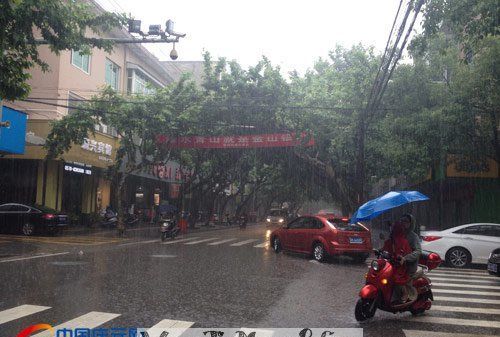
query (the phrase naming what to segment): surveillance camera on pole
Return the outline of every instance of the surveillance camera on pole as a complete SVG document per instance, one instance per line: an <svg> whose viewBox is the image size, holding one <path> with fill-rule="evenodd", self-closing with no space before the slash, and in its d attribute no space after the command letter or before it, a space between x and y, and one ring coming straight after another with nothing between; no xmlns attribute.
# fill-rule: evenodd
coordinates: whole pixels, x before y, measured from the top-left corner
<svg viewBox="0 0 500 337"><path fill-rule="evenodd" d="M177 38L182 38L186 36L186 34L178 33L174 31L174 23L171 19L167 20L166 25L165 32L172 36L179 37Z"/></svg>

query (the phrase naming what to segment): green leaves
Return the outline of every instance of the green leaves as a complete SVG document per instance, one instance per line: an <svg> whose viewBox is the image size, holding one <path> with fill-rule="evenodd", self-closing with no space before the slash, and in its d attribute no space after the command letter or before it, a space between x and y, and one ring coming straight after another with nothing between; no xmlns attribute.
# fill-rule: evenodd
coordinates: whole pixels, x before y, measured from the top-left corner
<svg viewBox="0 0 500 337"><path fill-rule="evenodd" d="M112 44L108 41L86 37L86 30L89 29L96 33L108 31L125 23L126 18L112 13L95 14L94 10L86 3L71 1L49 0L9 0L0 2L0 25L2 29L0 33L0 97L9 100L13 100L26 97L29 93L30 88L26 81L30 78L27 70L35 66L40 66L44 71L48 71L48 66L44 60L39 57L37 40L42 39L48 41L50 49L56 53L65 50L75 49L89 53L92 48L96 47L108 51L112 51Z"/></svg>

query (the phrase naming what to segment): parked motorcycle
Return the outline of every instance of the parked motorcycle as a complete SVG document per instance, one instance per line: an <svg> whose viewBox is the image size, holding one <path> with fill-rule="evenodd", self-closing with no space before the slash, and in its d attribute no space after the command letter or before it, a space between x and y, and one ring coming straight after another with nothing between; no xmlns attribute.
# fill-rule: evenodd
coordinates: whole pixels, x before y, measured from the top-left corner
<svg viewBox="0 0 500 337"><path fill-rule="evenodd" d="M113 227L117 225L118 219L117 214L112 210L108 207L107 209L103 210L103 212L101 212L101 220L100 225L104 227Z"/></svg>
<svg viewBox="0 0 500 337"><path fill-rule="evenodd" d="M160 229L161 241L165 241L168 237L169 238L175 239L180 230L180 229L175 220L172 216L161 215L159 220L160 224Z"/></svg>
<svg viewBox="0 0 500 337"><path fill-rule="evenodd" d="M438 254L430 252L423 252L419 261L419 269L411 280L413 287L410 292L408 301L404 303L392 302L394 286L393 281L393 267L397 262L387 251L373 250L377 259L372 261L371 266L366 276L366 284L361 290L359 294L360 298L357 303L355 309L355 316L356 320L361 322L374 316L377 309L393 313L409 311L414 315L420 314L431 308L433 297L430 280L426 275L428 271L437 268L441 262L441 258Z"/></svg>

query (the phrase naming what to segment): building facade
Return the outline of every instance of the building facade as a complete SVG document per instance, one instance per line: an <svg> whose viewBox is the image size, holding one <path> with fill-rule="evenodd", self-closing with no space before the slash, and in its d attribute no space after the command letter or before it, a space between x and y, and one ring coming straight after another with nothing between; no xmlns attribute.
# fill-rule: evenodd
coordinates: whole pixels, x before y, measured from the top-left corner
<svg viewBox="0 0 500 337"><path fill-rule="evenodd" d="M76 50L68 50L57 55L51 52L48 46L41 46L39 50L40 56L49 65L50 71L44 72L38 67L31 69L29 83L32 89L30 95L26 100L12 102L2 101L5 106L24 112L28 115L26 134L25 154L7 155L0 158L0 203L9 202L19 202L42 205L76 215L96 212L112 203L111 193L112 185L106 174L108 168L115 163L116 151L119 146L119 140L114 129L103 124L95 126L95 135L89 134L82 145L75 145L66 153L56 160L45 160L46 152L43 147L46 137L51 129L50 121L60 119L78 109L78 101L88 100L108 86L125 95L140 93L147 94L155 88L160 88L172 82L172 78L156 57L139 44L116 44L112 52L108 53L103 50L93 49L91 55L85 55ZM133 38L126 30L115 30L102 37L109 38ZM104 11L96 3L92 2L97 11Z"/></svg>

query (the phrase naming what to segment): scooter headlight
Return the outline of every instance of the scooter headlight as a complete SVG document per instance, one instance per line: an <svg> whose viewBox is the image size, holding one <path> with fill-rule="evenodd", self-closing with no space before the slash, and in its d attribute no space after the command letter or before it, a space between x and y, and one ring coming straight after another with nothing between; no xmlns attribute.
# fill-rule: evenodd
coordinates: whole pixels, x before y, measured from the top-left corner
<svg viewBox="0 0 500 337"><path fill-rule="evenodd" d="M379 264L377 260L373 260L371 263L371 267L374 271L378 271L380 268Z"/></svg>
<svg viewBox="0 0 500 337"><path fill-rule="evenodd" d="M283 217L282 219L281 217L278 221L280 222L278 223L283 223L284 221Z"/></svg>
<svg viewBox="0 0 500 337"><path fill-rule="evenodd" d="M163 222L165 223L162 223L162 227L168 227L168 223L167 222Z"/></svg>

